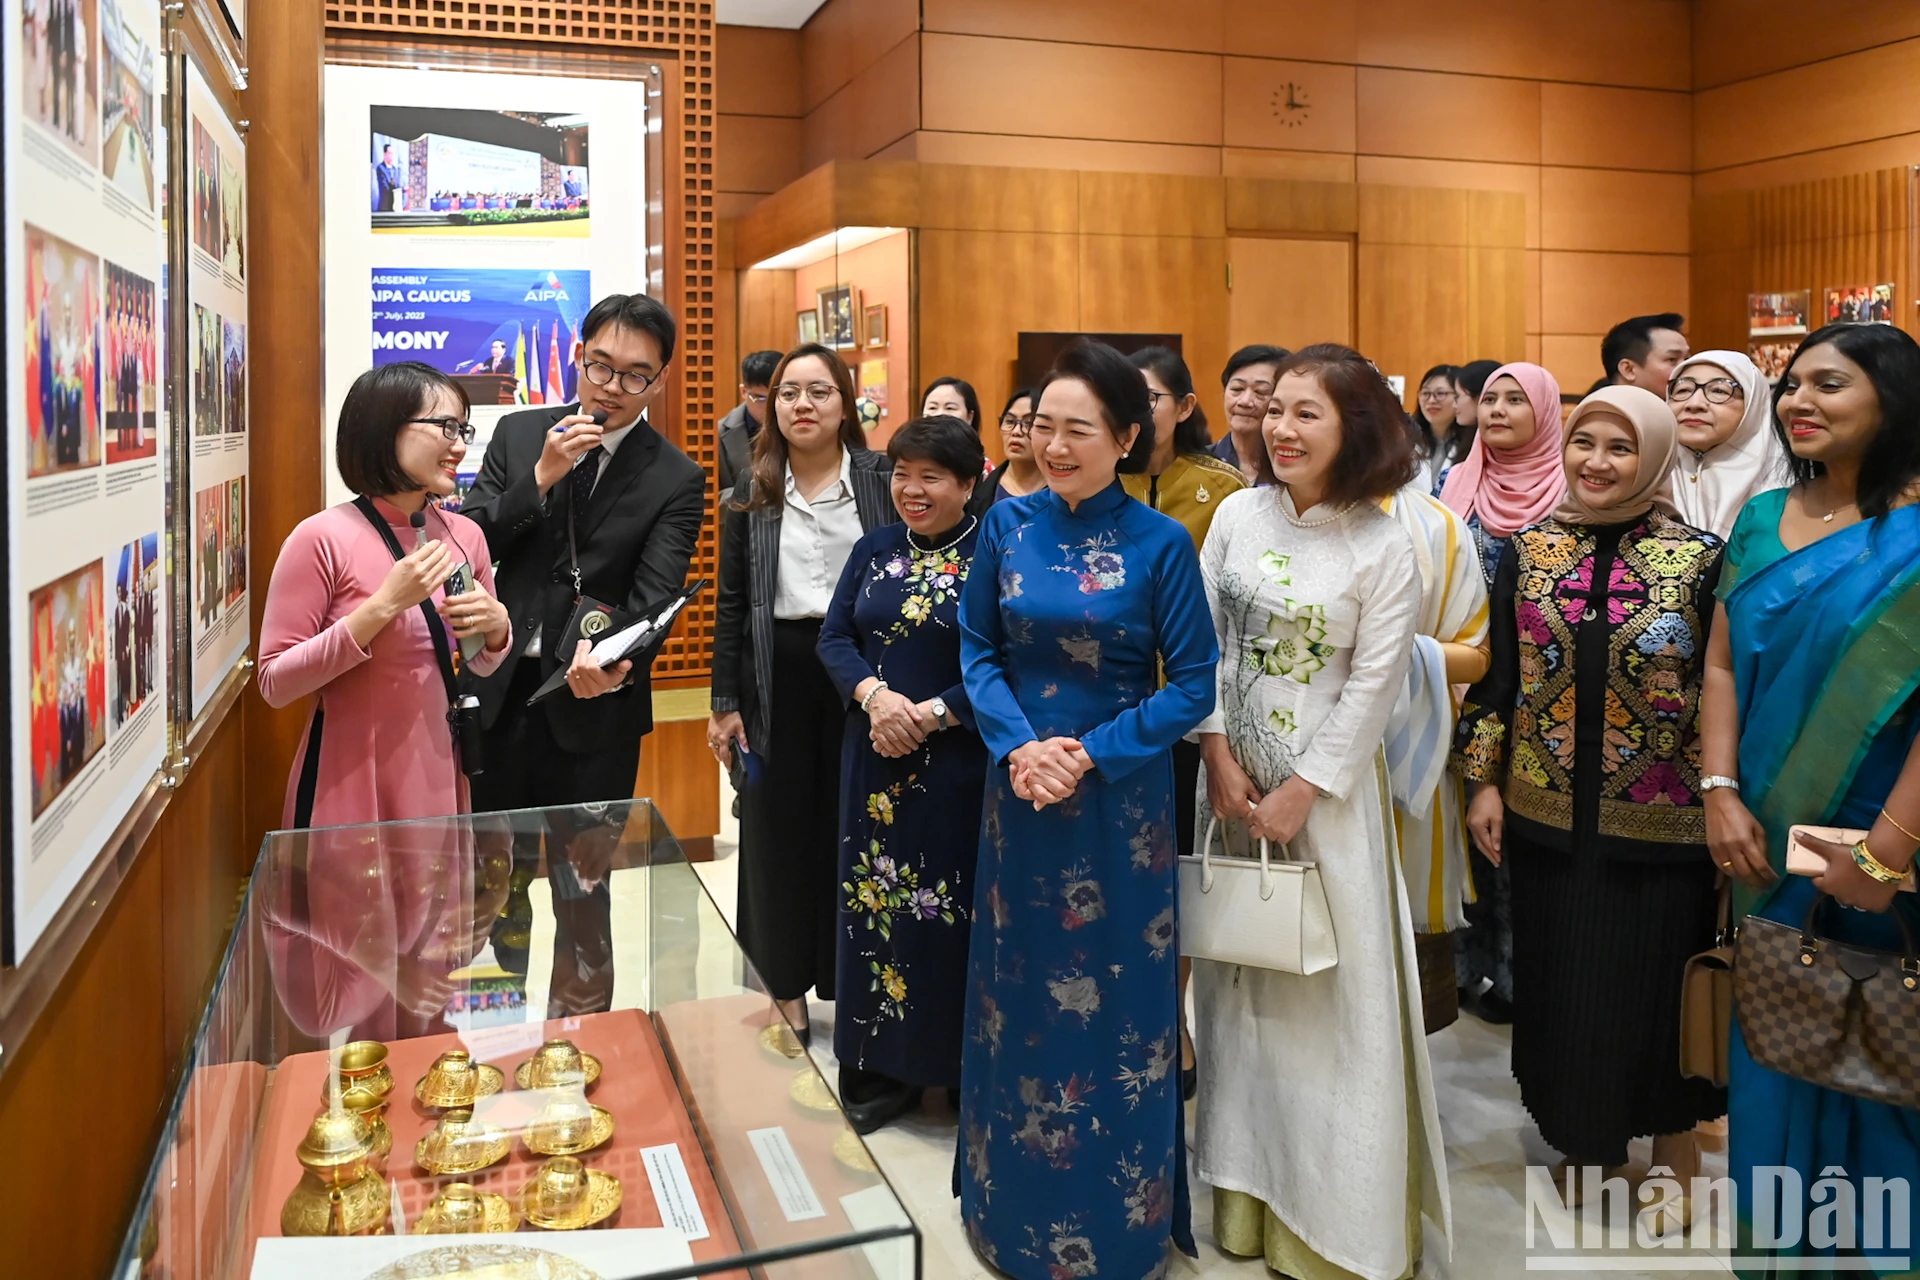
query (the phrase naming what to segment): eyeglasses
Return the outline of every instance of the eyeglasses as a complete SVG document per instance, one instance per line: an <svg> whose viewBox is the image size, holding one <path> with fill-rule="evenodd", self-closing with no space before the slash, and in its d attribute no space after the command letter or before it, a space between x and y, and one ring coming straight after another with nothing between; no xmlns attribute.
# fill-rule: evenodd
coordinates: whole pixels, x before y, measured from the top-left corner
<svg viewBox="0 0 1920 1280"><path fill-rule="evenodd" d="M620 390L625 394L636 395L644 393L657 379L659 375L652 375L616 370L611 366L599 361L586 361L582 367L587 380L597 386L610 386L617 377Z"/></svg>
<svg viewBox="0 0 1920 1280"><path fill-rule="evenodd" d="M745 399L749 403L757 406L765 404L769 397L765 394L746 393Z"/></svg>
<svg viewBox="0 0 1920 1280"><path fill-rule="evenodd" d="M1703 393L1710 403L1723 404L1737 397L1744 399L1744 391L1739 384L1730 378L1718 378L1702 381L1687 378L1672 383L1668 390L1668 398L1671 403L1681 403L1689 399L1697 392Z"/></svg>
<svg viewBox="0 0 1920 1280"><path fill-rule="evenodd" d="M1419 392L1419 399L1423 401L1440 401L1454 398L1454 392L1449 388L1440 388L1438 389L1424 389Z"/></svg>
<svg viewBox="0 0 1920 1280"><path fill-rule="evenodd" d="M449 416L409 419L408 422L437 427L448 442L457 440L470 445L476 440L477 432L471 423Z"/></svg>
<svg viewBox="0 0 1920 1280"><path fill-rule="evenodd" d="M1157 412L1158 402L1160 398L1170 397L1172 393L1163 391L1156 391L1149 388L1147 392L1150 403L1150 412Z"/></svg>
<svg viewBox="0 0 1920 1280"><path fill-rule="evenodd" d="M803 395L813 404L823 404L838 393L838 387L831 383L819 382L802 387L796 384L781 384L774 392L775 398L780 405L791 406L797 403Z"/></svg>
<svg viewBox="0 0 1920 1280"><path fill-rule="evenodd" d="M1012 434L1029 434L1032 426L1032 416L1003 415L1000 421L1000 426L1003 433Z"/></svg>

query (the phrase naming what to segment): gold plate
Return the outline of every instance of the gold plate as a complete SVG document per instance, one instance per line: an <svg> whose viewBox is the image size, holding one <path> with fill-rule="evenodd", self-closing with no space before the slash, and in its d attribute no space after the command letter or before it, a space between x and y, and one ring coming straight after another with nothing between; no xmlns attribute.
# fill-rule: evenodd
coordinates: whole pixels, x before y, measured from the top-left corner
<svg viewBox="0 0 1920 1280"><path fill-rule="evenodd" d="M877 1166L857 1134L851 1128L842 1130L833 1143L832 1154L838 1163L857 1172L866 1173L878 1173Z"/></svg>
<svg viewBox="0 0 1920 1280"><path fill-rule="evenodd" d="M816 1071L808 1069L794 1076L789 1088L790 1099L801 1107L815 1112L837 1114L840 1110L839 1104L824 1081Z"/></svg>
<svg viewBox="0 0 1920 1280"><path fill-rule="evenodd" d="M426 1280L430 1277L463 1280L602 1280L598 1273L566 1257L543 1250L509 1243L472 1243L431 1248L396 1261L367 1276L364 1280Z"/></svg>
<svg viewBox="0 0 1920 1280"><path fill-rule="evenodd" d="M522 1141L529 1151L542 1156L576 1155L596 1148L607 1142L613 1134L615 1126L614 1117L604 1108L596 1105L591 1107L592 1119L590 1134L584 1142L567 1143L559 1140L550 1121L544 1123L537 1117L521 1132Z"/></svg>
<svg viewBox="0 0 1920 1280"><path fill-rule="evenodd" d="M602 1064L596 1056L581 1052L584 1068L584 1088L591 1088L598 1082L602 1073ZM532 1090L536 1088L531 1082L531 1070L535 1063L535 1059L528 1059L515 1069L514 1079L517 1087L522 1090ZM552 1085L538 1087L560 1087Z"/></svg>
<svg viewBox="0 0 1920 1280"><path fill-rule="evenodd" d="M478 1192L464 1184L455 1184L442 1192L421 1214L411 1229L414 1234L485 1234L514 1232L518 1227L521 1216L506 1196ZM457 1189L465 1193L463 1202L456 1202Z"/></svg>
<svg viewBox="0 0 1920 1280"><path fill-rule="evenodd" d="M791 1028L783 1022L763 1027L758 1038L761 1046L785 1059L797 1059L805 1055L806 1051Z"/></svg>
<svg viewBox="0 0 1920 1280"><path fill-rule="evenodd" d="M511 1134L492 1126L478 1126L479 1132L455 1143L468 1152L467 1159L446 1161L430 1156L430 1144L438 1130L432 1131L416 1143L415 1160L419 1167L436 1176L463 1175L474 1173L491 1166L506 1158L511 1149Z"/></svg>
<svg viewBox="0 0 1920 1280"><path fill-rule="evenodd" d="M461 1100L429 1101L425 1095L426 1077L417 1082L414 1091L415 1100L425 1106L441 1109L457 1109L470 1106L479 1099L500 1093L505 1088L505 1075L499 1068L484 1064L475 1064L476 1086L471 1098Z"/></svg>
<svg viewBox="0 0 1920 1280"><path fill-rule="evenodd" d="M588 1169L589 1203L584 1216L570 1219L545 1219L526 1209L523 1192L522 1207L527 1224L549 1230L574 1230L593 1226L605 1220L618 1210L622 1202L623 1192L620 1180L599 1170Z"/></svg>

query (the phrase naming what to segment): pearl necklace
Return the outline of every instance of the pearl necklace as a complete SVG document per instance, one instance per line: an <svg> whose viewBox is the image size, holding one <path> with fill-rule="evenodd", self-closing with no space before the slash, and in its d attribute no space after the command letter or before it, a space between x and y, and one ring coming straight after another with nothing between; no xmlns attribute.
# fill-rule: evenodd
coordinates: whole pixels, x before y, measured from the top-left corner
<svg viewBox="0 0 1920 1280"><path fill-rule="evenodd" d="M1353 504L1349 501L1327 515L1309 520L1300 518L1283 502L1280 507L1283 515L1290 524L1296 528L1307 529L1322 527L1340 520L1351 508Z"/></svg>
<svg viewBox="0 0 1920 1280"><path fill-rule="evenodd" d="M913 531L909 529L906 536L911 550L922 555L936 555L949 550L967 537L978 523L978 517L969 515L967 524L956 537L943 546L936 548L925 548L916 543Z"/></svg>

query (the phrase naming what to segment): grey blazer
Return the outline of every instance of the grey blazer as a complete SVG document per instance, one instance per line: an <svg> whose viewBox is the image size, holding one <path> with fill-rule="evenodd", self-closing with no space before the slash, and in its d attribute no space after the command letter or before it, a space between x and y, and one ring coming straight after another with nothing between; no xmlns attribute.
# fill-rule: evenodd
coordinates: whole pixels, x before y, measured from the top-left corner
<svg viewBox="0 0 1920 1280"><path fill-rule="evenodd" d="M764 758L770 739L770 697L773 680L772 638L781 530L780 507L735 513L724 522L712 654L711 710L719 714L737 710L744 717L749 745ZM891 499L891 464L885 454L864 449L852 455L849 476L863 532L900 520ZM727 502L745 502L751 491L752 475L743 472Z"/></svg>

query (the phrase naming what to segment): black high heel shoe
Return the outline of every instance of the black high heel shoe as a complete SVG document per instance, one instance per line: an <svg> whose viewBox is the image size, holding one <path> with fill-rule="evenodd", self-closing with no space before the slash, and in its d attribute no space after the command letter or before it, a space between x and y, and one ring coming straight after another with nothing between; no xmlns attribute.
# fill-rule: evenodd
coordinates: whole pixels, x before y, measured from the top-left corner
<svg viewBox="0 0 1920 1280"><path fill-rule="evenodd" d="M1193 1101L1197 1094L1197 1062L1195 1066L1181 1067L1180 1075L1181 1094L1183 1101Z"/></svg>

